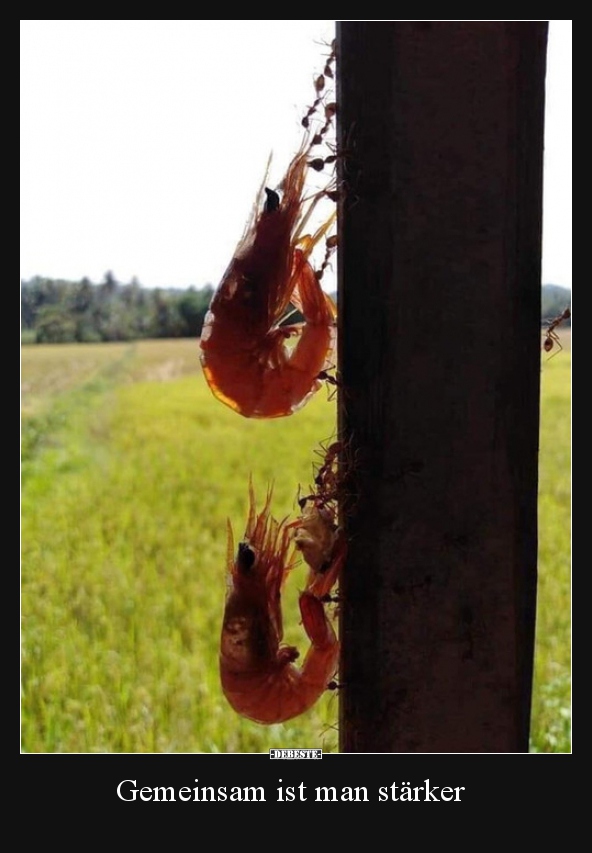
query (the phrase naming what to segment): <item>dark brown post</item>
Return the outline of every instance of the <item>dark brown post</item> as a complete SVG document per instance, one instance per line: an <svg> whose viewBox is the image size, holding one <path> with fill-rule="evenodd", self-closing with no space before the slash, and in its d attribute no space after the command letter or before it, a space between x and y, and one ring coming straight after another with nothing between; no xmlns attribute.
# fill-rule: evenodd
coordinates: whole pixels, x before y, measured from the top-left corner
<svg viewBox="0 0 592 853"><path fill-rule="evenodd" d="M340 215L339 277L341 404L340 425L353 465L349 493L356 503L344 516L350 550L342 581L341 751L348 752L523 752L528 750L536 597L543 119L547 21L372 22L337 23L339 123L343 193Z"/></svg>

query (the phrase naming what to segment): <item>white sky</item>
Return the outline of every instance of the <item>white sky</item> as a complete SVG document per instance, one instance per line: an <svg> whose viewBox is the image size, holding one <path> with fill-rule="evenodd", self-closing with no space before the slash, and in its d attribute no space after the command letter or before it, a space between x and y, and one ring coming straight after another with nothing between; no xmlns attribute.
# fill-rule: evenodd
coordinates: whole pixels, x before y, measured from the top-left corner
<svg viewBox="0 0 592 853"><path fill-rule="evenodd" d="M109 269L124 284L134 276L147 287L217 284L241 235L272 150L278 171L285 167L301 139L300 119L313 97L312 79L322 68L325 44L333 38L334 21L44 21L21 21L21 277L27 279L36 274L75 281L85 276L98 283ZM543 282L571 287L572 21L550 21L547 72L543 240ZM273 171L270 186L282 176Z"/></svg>

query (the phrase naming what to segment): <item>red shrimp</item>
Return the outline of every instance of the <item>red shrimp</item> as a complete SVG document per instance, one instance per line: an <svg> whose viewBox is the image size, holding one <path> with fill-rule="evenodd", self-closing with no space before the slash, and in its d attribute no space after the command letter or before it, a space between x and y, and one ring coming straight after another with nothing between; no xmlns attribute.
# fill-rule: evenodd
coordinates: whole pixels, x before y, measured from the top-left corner
<svg viewBox="0 0 592 853"><path fill-rule="evenodd" d="M252 218L214 295L204 322L201 339L201 362L208 385L217 398L245 417L270 418L290 415L301 407L322 384L319 374L330 366L333 360L336 332L336 308L331 298L322 290L318 275L309 262L312 251L333 225L335 212L312 235L304 235L303 230L312 211L324 193L320 192L305 201L304 188L308 165L310 144L304 144L292 161L284 178L282 197L262 185L257 198ZM291 302L304 316L303 324L281 325ZM293 347L286 344L291 336L298 337Z"/></svg>
<svg viewBox="0 0 592 853"><path fill-rule="evenodd" d="M271 491L261 512L257 514L253 489L251 484L249 514L245 534L235 554L232 530L229 523L227 562L229 582L221 636L220 671L222 689L231 706L241 715L261 724L272 724L286 721L309 710L327 688L337 669L339 653L339 643L321 600L308 590L302 592L298 601L303 625L311 644L300 669L293 664L300 654L295 647L283 644L281 593L286 578L295 562L290 531L285 521L278 522L270 516Z"/></svg>

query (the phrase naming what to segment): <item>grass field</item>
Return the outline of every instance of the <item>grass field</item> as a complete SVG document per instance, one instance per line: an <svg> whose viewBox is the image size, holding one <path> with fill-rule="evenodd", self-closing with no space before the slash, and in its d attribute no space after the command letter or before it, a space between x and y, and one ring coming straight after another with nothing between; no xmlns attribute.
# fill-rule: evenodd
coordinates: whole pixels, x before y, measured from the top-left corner
<svg viewBox="0 0 592 853"><path fill-rule="evenodd" d="M328 692L312 711L283 725L263 727L237 717L224 700L218 684L217 655L224 594L225 527L228 516L240 537L246 517L248 476L252 470L256 493L262 497L269 481L275 481L274 515L294 513L297 483L310 484L314 452L320 440L332 437L336 410L323 391L292 418L255 422L237 416L213 398L200 375L195 340L165 340L121 344L30 346L22 349L22 750L28 752L261 752L273 747L321 747L327 751L337 750L337 700ZM563 353L543 363L540 498L540 584L532 732L532 752L570 752L570 354L567 341ZM286 640L305 650L304 634L295 619L286 625ZM286 590L285 612L295 613L300 568Z"/></svg>

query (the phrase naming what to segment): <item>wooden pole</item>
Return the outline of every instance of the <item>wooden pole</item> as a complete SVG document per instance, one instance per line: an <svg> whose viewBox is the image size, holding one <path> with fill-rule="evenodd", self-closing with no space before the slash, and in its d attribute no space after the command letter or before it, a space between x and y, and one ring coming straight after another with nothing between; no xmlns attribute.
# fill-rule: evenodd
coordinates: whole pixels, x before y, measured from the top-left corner
<svg viewBox="0 0 592 853"><path fill-rule="evenodd" d="M347 492L353 504L344 515L350 550L342 581L341 751L347 752L523 752L528 750L536 597L543 123L547 22L460 21L456 22L337 22L338 108L342 190L339 257L340 369L341 381L340 430L351 466Z"/></svg>

